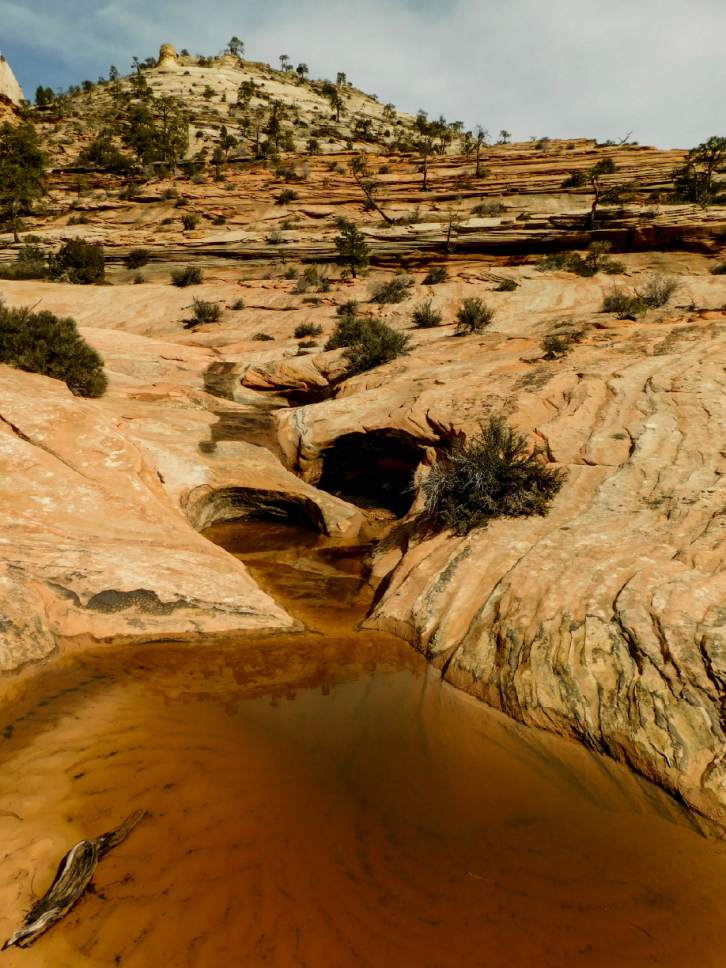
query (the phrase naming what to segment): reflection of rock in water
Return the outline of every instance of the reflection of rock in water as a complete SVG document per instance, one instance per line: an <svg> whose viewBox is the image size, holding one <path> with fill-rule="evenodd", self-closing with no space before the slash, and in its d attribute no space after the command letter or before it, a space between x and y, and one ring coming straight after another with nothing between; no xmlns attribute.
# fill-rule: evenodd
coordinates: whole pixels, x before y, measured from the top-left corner
<svg viewBox="0 0 726 968"><path fill-rule="evenodd" d="M0 930L11 931L32 894L30 854L42 883L67 843L105 825L121 794L130 811L153 802L154 814L97 872L97 889L33 951L33 968L71 964L216 968L221 965L421 965L526 968L536 964L719 966L725 850L689 829L677 804L618 766L558 738L524 729L446 686L414 650L385 634L352 631L371 601L356 554L313 532L256 524L212 531L247 562L286 607L316 630L298 636L195 647L170 645L101 652L42 670L2 725L15 726L0 748L0 781L7 812L0 815L5 860L0 869ZM11 951L8 966L28 964Z"/></svg>

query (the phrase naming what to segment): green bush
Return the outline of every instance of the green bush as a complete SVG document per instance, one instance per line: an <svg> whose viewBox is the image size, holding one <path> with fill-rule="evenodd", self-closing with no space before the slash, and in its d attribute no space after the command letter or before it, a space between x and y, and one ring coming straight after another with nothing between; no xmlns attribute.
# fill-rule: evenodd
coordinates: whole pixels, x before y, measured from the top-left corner
<svg viewBox="0 0 726 968"><path fill-rule="evenodd" d="M417 328L433 328L441 325L443 318L441 313L433 307L433 300L428 300L415 307L412 313L412 323Z"/></svg>
<svg viewBox="0 0 726 968"><path fill-rule="evenodd" d="M90 284L100 282L105 278L105 260L103 247L99 244L88 242L82 239L72 239L67 242L54 254L48 259L49 271L52 278L63 279L75 284Z"/></svg>
<svg viewBox="0 0 726 968"><path fill-rule="evenodd" d="M348 362L347 372L350 375L367 371L407 353L410 347L410 336L397 331L383 321L372 318L358 320L361 325L358 337L345 348L344 355Z"/></svg>
<svg viewBox="0 0 726 968"><path fill-rule="evenodd" d="M235 301L229 308L234 311L240 311L245 309L246 305L245 300L240 298Z"/></svg>
<svg viewBox="0 0 726 968"><path fill-rule="evenodd" d="M295 328L294 333L294 337L297 339L302 339L306 337L320 335L323 331L321 326L311 323L302 323Z"/></svg>
<svg viewBox="0 0 726 968"><path fill-rule="evenodd" d="M642 302L638 296L629 293L619 287L613 287L604 297L602 307L602 312L614 314L618 319L634 318L642 311L643 306Z"/></svg>
<svg viewBox="0 0 726 968"><path fill-rule="evenodd" d="M485 526L492 518L546 515L550 503L564 482L564 473L548 465L540 451L531 449L526 438L510 428L502 418L492 417L482 428L479 434L468 441L458 440L450 445L431 470L423 485L426 518L435 528L449 528L460 534L466 534L473 528Z"/></svg>
<svg viewBox="0 0 726 968"><path fill-rule="evenodd" d="M519 285L516 280L510 277L498 279L498 284L494 290L498 292L510 292L516 290Z"/></svg>
<svg viewBox="0 0 726 968"><path fill-rule="evenodd" d="M23 280L47 278L49 273L47 261L44 251L40 246L27 242L17 251L16 262L5 266L0 266L0 278L10 280Z"/></svg>
<svg viewBox="0 0 726 968"><path fill-rule="evenodd" d="M726 275L726 262L721 262L711 269L711 274L716 275Z"/></svg>
<svg viewBox="0 0 726 968"><path fill-rule="evenodd" d="M543 339L542 344L542 348L547 358L551 360L564 356L569 349L572 341L567 335L561 334L550 334Z"/></svg>
<svg viewBox="0 0 726 968"><path fill-rule="evenodd" d="M149 263L151 254L149 250L144 248L133 248L124 258L124 264L128 270L142 268Z"/></svg>
<svg viewBox="0 0 726 968"><path fill-rule="evenodd" d="M390 280L379 284L374 287L371 297L371 301L378 304L393 304L402 302L408 295L410 289L414 286L414 281L411 277L404 275L398 275Z"/></svg>
<svg viewBox="0 0 726 968"><path fill-rule="evenodd" d="M188 286L201 284L203 280L203 275L202 270L198 267L189 266L184 268L176 269L171 272L171 280L173 285L177 287L183 288Z"/></svg>
<svg viewBox="0 0 726 968"><path fill-rule="evenodd" d="M273 341L274 337L268 334L262 332L258 332L251 338L255 341Z"/></svg>
<svg viewBox="0 0 726 968"><path fill-rule="evenodd" d="M76 322L71 318L60 318L47 311L35 313L29 308L9 309L0 303L0 361L22 370L41 374L64 381L75 396L98 397L104 393L107 383L103 368L103 361L97 352L85 342L78 332Z"/></svg>
<svg viewBox="0 0 726 968"><path fill-rule="evenodd" d="M185 213L182 217L182 223L184 231L190 231L194 229L199 225L200 219L198 215L191 213Z"/></svg>
<svg viewBox="0 0 726 968"><path fill-rule="evenodd" d="M363 330L370 318L358 316L356 303L348 303L348 312L338 313L339 317L334 330L325 345L326 351L350 346L360 338Z"/></svg>
<svg viewBox="0 0 726 968"><path fill-rule="evenodd" d="M283 189L276 197L275 204L282 206L287 205L297 200L299 196L297 192L291 189Z"/></svg>
<svg viewBox="0 0 726 968"><path fill-rule="evenodd" d="M464 300L457 313L457 335L464 335L482 332L493 321L494 313L483 300L477 297L469 297Z"/></svg>
<svg viewBox="0 0 726 968"><path fill-rule="evenodd" d="M445 266L434 266L429 271L423 281L424 285L434 285L442 283L448 280L448 272Z"/></svg>
<svg viewBox="0 0 726 968"><path fill-rule="evenodd" d="M219 321L221 317L221 307L216 303L196 298L194 298L192 308L192 318L184 323L187 328L193 326L206 323L214 323Z"/></svg>
<svg viewBox="0 0 726 968"><path fill-rule="evenodd" d="M643 290L638 292L638 296L648 308L663 308L670 300L679 287L679 283L673 278L666 277L653 276L647 282Z"/></svg>

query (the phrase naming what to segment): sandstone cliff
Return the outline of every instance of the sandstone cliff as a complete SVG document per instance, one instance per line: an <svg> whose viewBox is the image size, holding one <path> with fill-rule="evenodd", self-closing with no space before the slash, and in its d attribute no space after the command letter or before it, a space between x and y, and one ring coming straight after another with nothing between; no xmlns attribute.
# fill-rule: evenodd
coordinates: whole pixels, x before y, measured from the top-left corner
<svg viewBox="0 0 726 968"><path fill-rule="evenodd" d="M6 97L13 103L18 104L23 100L25 96L14 74L10 65L4 57L0 54L0 94Z"/></svg>

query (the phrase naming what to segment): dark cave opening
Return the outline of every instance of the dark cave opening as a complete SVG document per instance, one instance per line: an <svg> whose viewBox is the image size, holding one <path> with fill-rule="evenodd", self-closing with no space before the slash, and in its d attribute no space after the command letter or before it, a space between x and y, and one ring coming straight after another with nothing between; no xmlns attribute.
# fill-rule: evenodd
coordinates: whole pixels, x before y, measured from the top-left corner
<svg viewBox="0 0 726 968"><path fill-rule="evenodd" d="M323 471L317 487L364 507L384 508L391 511L398 517L402 517L409 511L415 496L413 486L414 475L425 454L425 448L411 435L399 430L384 429L363 433L352 433L341 436L323 452Z"/></svg>

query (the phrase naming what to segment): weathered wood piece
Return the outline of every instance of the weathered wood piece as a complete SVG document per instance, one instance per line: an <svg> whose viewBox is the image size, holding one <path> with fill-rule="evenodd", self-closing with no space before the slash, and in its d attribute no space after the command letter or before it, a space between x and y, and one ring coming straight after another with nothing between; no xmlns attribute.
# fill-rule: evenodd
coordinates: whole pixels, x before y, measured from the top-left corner
<svg viewBox="0 0 726 968"><path fill-rule="evenodd" d="M51 886L44 896L36 902L26 916L22 927L5 942L2 951L14 946L24 948L29 947L54 924L66 916L88 888L97 865L109 851L123 842L146 815L146 811L140 810L131 815L118 827L93 839L80 841L63 857Z"/></svg>

